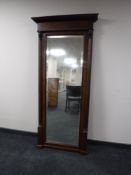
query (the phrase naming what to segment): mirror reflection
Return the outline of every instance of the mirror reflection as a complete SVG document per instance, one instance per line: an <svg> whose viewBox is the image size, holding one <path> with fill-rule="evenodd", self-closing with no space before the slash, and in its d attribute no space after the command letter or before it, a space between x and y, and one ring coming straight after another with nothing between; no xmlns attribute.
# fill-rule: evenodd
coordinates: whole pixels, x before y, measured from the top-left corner
<svg viewBox="0 0 131 175"><path fill-rule="evenodd" d="M46 134L47 142L56 142L78 146L79 132L80 107L81 97L81 88L82 76L83 54L83 36L77 35L68 35L62 36L47 36L46 65L46 76L47 80L46 93L46 102L47 106L46 115Z"/></svg>

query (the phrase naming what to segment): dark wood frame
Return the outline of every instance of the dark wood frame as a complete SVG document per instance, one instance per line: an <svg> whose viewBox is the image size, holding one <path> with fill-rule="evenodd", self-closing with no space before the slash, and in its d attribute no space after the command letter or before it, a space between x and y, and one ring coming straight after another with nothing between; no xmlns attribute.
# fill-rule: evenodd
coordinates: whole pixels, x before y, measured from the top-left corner
<svg viewBox="0 0 131 175"><path fill-rule="evenodd" d="M92 50L93 28L93 23L97 21L98 17L98 16L97 12L96 14L91 14L69 15L55 16L37 17L33 17L32 20L36 22L38 27L39 45L39 119L38 124L39 122L38 131L38 147L41 148L46 147L59 149L63 150L74 151L82 153L87 153L87 139L88 117L89 110L90 90L90 84L91 70ZM49 35L83 35L84 37L84 58L82 77L82 90L81 94L82 100L81 98L80 117L79 138L79 145L77 146L68 145L64 144L51 142L52 143L46 142L46 58L47 36Z"/></svg>

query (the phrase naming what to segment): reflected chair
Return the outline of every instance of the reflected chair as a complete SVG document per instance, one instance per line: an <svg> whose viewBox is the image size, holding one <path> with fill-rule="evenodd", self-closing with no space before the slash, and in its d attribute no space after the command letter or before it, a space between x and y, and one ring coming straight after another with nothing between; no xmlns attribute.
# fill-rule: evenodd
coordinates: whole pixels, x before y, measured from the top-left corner
<svg viewBox="0 0 131 175"><path fill-rule="evenodd" d="M75 110L75 111L73 109L73 112L77 112L78 112L80 107L81 93L81 86L71 86L67 85L66 88L66 99L65 112L69 110L72 110L71 107L72 108L71 102L77 102L76 105L77 103Z"/></svg>

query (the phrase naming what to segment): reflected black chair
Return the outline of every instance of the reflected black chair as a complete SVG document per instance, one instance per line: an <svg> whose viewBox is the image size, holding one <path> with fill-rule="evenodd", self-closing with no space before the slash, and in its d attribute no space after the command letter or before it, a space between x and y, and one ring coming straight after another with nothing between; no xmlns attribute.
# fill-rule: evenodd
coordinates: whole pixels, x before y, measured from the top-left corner
<svg viewBox="0 0 131 175"><path fill-rule="evenodd" d="M65 112L69 110L71 110L71 102L77 102L76 108L75 112L78 112L80 107L81 93L81 86L66 86L66 101Z"/></svg>

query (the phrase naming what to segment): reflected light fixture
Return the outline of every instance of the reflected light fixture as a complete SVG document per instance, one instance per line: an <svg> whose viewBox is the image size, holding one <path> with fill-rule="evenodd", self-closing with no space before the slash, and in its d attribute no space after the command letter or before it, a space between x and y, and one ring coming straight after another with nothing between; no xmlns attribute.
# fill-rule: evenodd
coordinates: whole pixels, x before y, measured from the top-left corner
<svg viewBox="0 0 131 175"><path fill-rule="evenodd" d="M51 36L48 36L48 38L67 38L69 36L63 35L58 35L54 36L55 35Z"/></svg>
<svg viewBox="0 0 131 175"><path fill-rule="evenodd" d="M64 61L64 63L70 66L73 66L71 65L76 64L76 59L74 58L65 58Z"/></svg>
<svg viewBox="0 0 131 175"><path fill-rule="evenodd" d="M56 56L64 56L66 53L64 49L54 48L56 49L50 49L48 52L49 55Z"/></svg>
<svg viewBox="0 0 131 175"><path fill-rule="evenodd" d="M72 68L74 69L78 68L78 64L72 64Z"/></svg>
<svg viewBox="0 0 131 175"><path fill-rule="evenodd" d="M83 65L83 61L82 57L80 61L81 65Z"/></svg>

